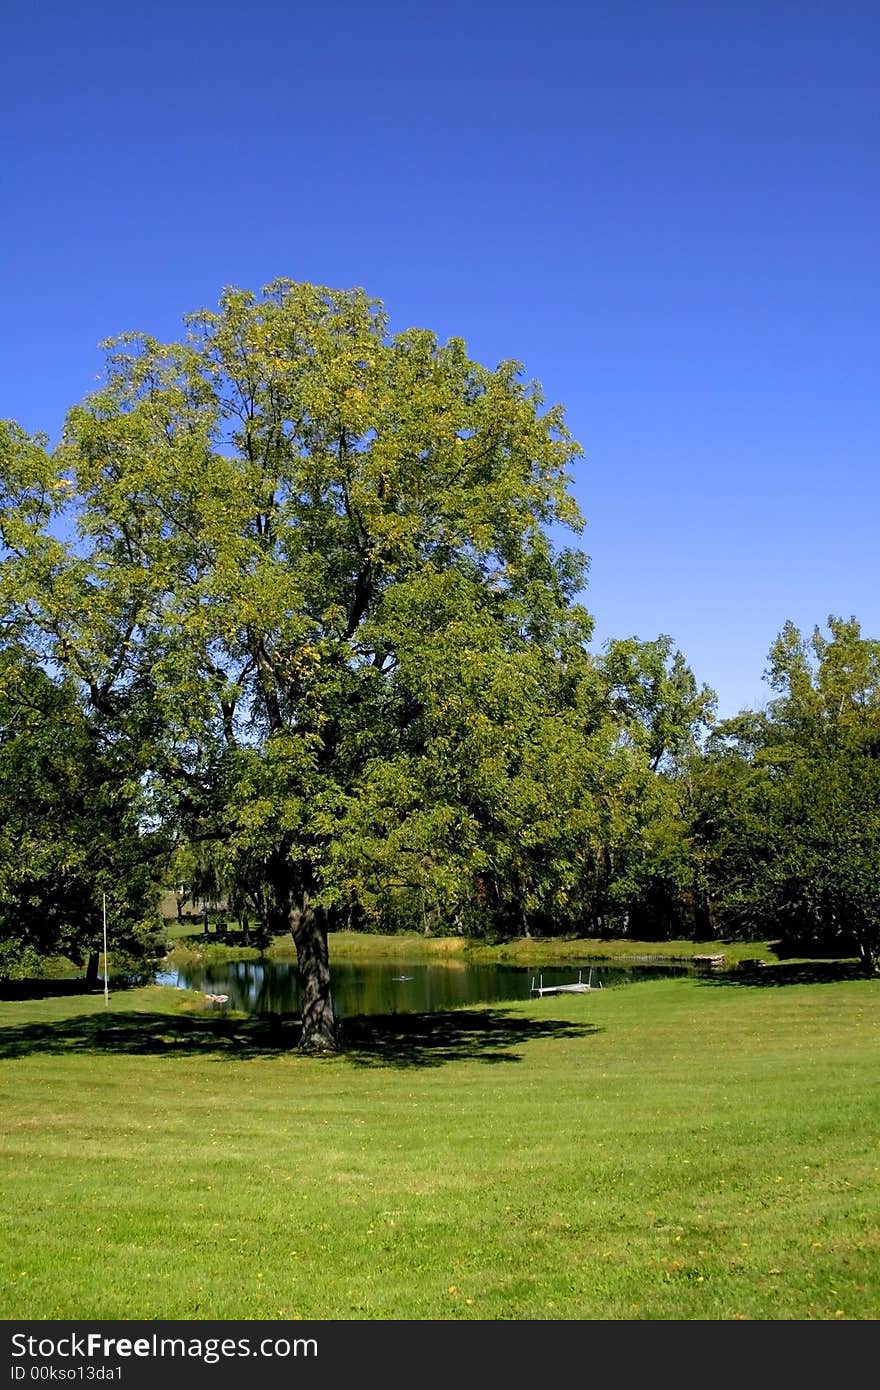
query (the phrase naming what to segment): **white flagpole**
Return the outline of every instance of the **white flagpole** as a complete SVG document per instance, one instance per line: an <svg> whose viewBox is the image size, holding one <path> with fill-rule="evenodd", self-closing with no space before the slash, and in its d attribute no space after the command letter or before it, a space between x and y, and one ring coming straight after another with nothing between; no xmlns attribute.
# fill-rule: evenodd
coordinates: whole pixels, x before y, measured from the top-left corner
<svg viewBox="0 0 880 1390"><path fill-rule="evenodd" d="M103 931L104 953L104 992L105 1008L109 1003L108 976L108 963L107 954L108 950L107 933L106 894L103 894Z"/></svg>

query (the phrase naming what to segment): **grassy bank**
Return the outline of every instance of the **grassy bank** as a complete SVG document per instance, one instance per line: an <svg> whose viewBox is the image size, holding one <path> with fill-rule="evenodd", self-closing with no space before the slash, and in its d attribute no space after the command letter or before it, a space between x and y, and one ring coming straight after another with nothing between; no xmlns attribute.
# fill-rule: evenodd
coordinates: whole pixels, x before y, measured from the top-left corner
<svg viewBox="0 0 880 1390"><path fill-rule="evenodd" d="M475 961L519 963L524 965L591 960L613 961L693 960L694 956L723 954L726 962L733 964L744 959L760 959L773 963L778 959L769 942L697 942L681 940L648 942L631 939L569 938L522 938L496 943L458 937L445 938L414 935L382 937L340 932L330 936L331 959L374 958L377 954L416 958L460 953ZM279 941L278 950L285 944Z"/></svg>
<svg viewBox="0 0 880 1390"><path fill-rule="evenodd" d="M0 1317L57 1318L874 1319L880 1314L880 1098L877 1091L877 982L869 981L770 985L766 971L752 983L729 976L650 981L591 994L351 1025L347 1055L317 1062L296 1056L287 1022L182 1016L177 992L156 987L112 996L55 997L0 1003L0 1039L4 1166Z"/></svg>
<svg viewBox="0 0 880 1390"><path fill-rule="evenodd" d="M386 959L412 962L459 957L475 962L517 963L525 966L588 961L690 961L699 955L723 955L725 965L735 965L744 960L759 960L774 964L778 958L770 942L699 942L687 941L647 942L630 939L568 938L521 938L495 944L462 937L439 937L413 933L385 936L359 932L333 932L329 938L330 962ZM235 942L213 940L210 934L176 937L171 959L197 959L215 963L230 959L256 959L263 954L278 960L294 961L297 955L290 935L276 937L264 951Z"/></svg>

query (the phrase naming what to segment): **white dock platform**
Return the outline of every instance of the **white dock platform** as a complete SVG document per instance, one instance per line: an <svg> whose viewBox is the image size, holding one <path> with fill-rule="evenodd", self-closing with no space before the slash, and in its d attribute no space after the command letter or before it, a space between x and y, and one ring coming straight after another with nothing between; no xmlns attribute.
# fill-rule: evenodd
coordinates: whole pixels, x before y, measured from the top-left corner
<svg viewBox="0 0 880 1390"><path fill-rule="evenodd" d="M582 981L582 971L579 971L578 979L575 983L543 987L543 975L540 975L536 984L533 977L530 993L539 996L566 993L578 993L589 992L597 988L602 989L601 981L594 986L593 981L593 969L590 968L587 982Z"/></svg>

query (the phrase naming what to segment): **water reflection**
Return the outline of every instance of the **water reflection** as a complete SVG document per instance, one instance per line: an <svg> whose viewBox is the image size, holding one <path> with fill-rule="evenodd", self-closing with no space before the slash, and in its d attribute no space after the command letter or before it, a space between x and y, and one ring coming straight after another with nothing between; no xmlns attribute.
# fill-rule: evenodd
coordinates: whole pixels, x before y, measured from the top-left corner
<svg viewBox="0 0 880 1390"><path fill-rule="evenodd" d="M470 1004L530 998L532 982L542 978L543 987L575 983L579 971L597 987L606 988L635 980L691 973L691 968L684 965L559 966L528 967L499 964L471 964L459 960L427 963L394 962L342 962L332 965L332 985L335 1008L340 1017L439 1011ZM262 958L255 961L235 961L212 965L188 965L160 975L157 982L211 994L228 995L230 1008L257 1014L286 1014L299 1012L299 990L295 964Z"/></svg>

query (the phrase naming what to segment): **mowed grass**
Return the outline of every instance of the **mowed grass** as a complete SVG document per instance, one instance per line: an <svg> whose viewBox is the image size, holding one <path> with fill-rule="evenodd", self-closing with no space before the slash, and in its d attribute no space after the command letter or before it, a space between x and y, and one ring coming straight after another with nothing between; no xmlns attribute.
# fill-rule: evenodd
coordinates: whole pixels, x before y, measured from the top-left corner
<svg viewBox="0 0 880 1390"><path fill-rule="evenodd" d="M113 994L108 1011L100 995L0 1003L4 1237L0 1247L0 1317L42 1319L873 1319L880 1315L880 1098L878 1087L878 981L771 984L766 970L756 982L686 978L643 982L586 994L351 1025L346 1055L311 1061L292 1052L293 1023L180 1015L178 993L158 987Z"/></svg>

